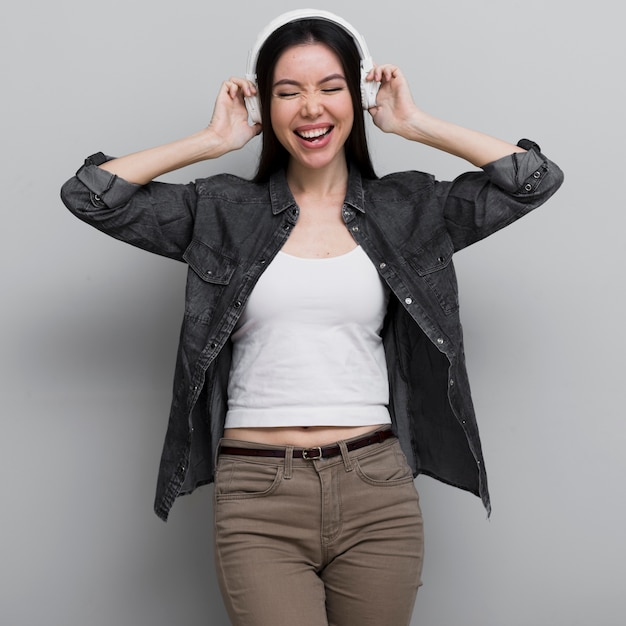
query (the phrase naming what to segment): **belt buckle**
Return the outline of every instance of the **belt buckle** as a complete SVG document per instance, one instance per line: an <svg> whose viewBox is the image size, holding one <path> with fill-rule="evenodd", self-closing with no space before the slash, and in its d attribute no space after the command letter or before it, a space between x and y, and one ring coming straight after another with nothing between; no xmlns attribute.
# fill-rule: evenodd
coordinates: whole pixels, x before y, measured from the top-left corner
<svg viewBox="0 0 626 626"><path fill-rule="evenodd" d="M302 450L302 458L306 460L317 460L322 458L322 450L320 446ZM312 451L317 456L309 456Z"/></svg>

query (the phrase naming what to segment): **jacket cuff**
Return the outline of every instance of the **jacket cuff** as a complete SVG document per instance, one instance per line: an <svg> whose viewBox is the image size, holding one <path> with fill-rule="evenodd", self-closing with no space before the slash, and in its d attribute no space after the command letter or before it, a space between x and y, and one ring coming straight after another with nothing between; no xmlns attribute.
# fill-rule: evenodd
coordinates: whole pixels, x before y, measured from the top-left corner
<svg viewBox="0 0 626 626"><path fill-rule="evenodd" d="M504 157L486 165L482 168L489 176L493 183L507 192L519 195L530 195L537 191L548 172L548 161L536 143L526 139L522 139L516 144L527 152L517 152Z"/></svg>
<svg viewBox="0 0 626 626"><path fill-rule="evenodd" d="M100 152L88 157L76 174L77 179L89 189L91 202L94 208L114 208L125 205L141 186L127 181L99 167L100 164L113 159Z"/></svg>

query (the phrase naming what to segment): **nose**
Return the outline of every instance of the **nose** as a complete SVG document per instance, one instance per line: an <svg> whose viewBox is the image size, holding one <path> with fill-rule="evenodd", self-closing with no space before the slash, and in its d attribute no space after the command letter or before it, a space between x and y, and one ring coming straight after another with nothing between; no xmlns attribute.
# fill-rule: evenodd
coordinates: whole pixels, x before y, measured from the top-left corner
<svg viewBox="0 0 626 626"><path fill-rule="evenodd" d="M303 97L302 114L304 117L313 118L318 117L323 112L323 107L320 96L320 94L317 90L316 92L308 93Z"/></svg>

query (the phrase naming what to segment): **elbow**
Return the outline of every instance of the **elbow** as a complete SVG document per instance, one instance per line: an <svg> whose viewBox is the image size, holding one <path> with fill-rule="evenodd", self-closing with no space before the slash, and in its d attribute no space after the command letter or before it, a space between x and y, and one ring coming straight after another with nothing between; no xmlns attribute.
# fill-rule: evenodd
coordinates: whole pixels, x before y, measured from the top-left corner
<svg viewBox="0 0 626 626"><path fill-rule="evenodd" d="M60 189L60 197L62 202L69 211L74 214L77 215L81 213L79 209L79 197L82 195L78 188L80 186L85 187L74 177L65 182Z"/></svg>

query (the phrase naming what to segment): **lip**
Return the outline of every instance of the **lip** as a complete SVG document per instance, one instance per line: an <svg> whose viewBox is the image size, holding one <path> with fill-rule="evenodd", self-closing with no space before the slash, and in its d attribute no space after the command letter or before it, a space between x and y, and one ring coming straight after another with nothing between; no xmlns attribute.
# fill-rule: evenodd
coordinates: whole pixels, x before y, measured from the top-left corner
<svg viewBox="0 0 626 626"><path fill-rule="evenodd" d="M294 130L294 134L300 144L308 148L318 148L325 147L329 142L334 130L334 125L329 123L318 123L316 124L306 125L300 126Z"/></svg>

